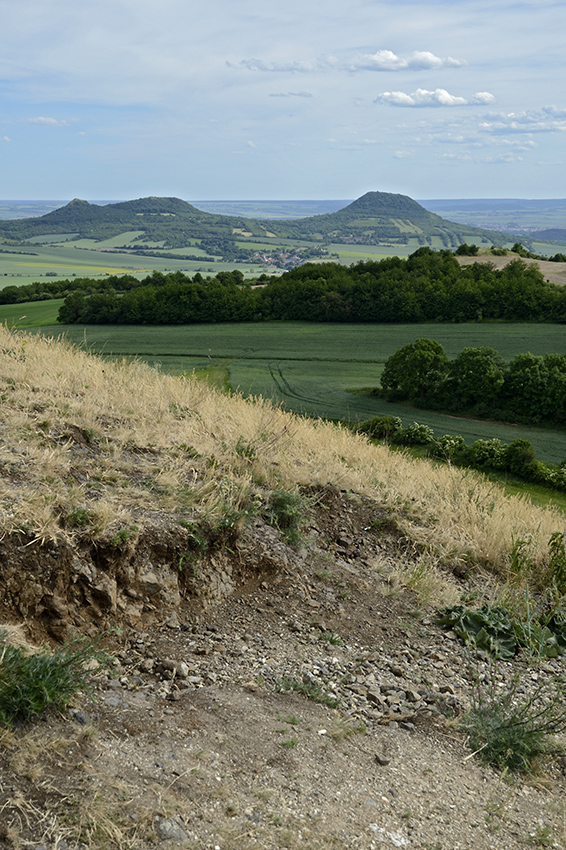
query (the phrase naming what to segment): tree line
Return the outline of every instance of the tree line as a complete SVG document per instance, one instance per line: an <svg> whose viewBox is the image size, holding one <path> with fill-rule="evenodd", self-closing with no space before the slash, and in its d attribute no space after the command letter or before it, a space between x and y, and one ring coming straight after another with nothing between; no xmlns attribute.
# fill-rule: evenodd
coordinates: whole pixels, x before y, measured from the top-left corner
<svg viewBox="0 0 566 850"><path fill-rule="evenodd" d="M556 354L534 355L530 353L517 354L509 363L505 363L496 350L489 347L467 347L460 352L454 360L449 360L442 345L434 340L421 338L400 348L386 361L381 378L381 389L376 393L389 400L408 399L418 406L442 410L446 412L470 415L526 424L566 425L566 355Z"/></svg>
<svg viewBox="0 0 566 850"><path fill-rule="evenodd" d="M206 279L199 273L191 277L181 272L163 273L155 272L140 281L130 275L112 276L102 279L77 278L70 281L52 281L0 290L0 304L54 297L66 297L58 317L62 323L175 324L281 320L359 323L462 322L492 320L566 322L566 288L545 281L538 267L516 258L500 270L481 262L460 266L453 253L422 247L406 258L392 257L377 261L363 261L347 267L334 262L306 263L278 277L262 276L245 284L241 271L221 272Z"/></svg>

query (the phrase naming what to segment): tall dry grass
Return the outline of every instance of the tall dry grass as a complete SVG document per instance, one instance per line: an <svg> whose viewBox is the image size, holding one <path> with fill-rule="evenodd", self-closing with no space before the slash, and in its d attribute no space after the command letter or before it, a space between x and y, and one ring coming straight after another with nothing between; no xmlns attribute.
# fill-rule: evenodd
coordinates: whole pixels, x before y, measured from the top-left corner
<svg viewBox="0 0 566 850"><path fill-rule="evenodd" d="M564 514L557 509L536 507L526 498L506 496L501 488L475 473L429 463L373 444L342 426L299 418L260 398L250 401L238 395L227 397L200 381L161 374L145 364L107 361L72 347L68 342L1 329L0 334L0 393L2 401L0 462L3 473L0 484L0 530L5 534L21 529L43 540L74 533L70 518L87 513L91 534L109 534L113 528L135 522L138 527L157 513L194 512L195 516L214 516L243 507L253 490L331 484L373 499L377 505L395 512L408 537L443 561L490 565L491 569L505 571L514 541L527 540L532 561L542 568L547 560L549 535L564 528Z"/></svg>

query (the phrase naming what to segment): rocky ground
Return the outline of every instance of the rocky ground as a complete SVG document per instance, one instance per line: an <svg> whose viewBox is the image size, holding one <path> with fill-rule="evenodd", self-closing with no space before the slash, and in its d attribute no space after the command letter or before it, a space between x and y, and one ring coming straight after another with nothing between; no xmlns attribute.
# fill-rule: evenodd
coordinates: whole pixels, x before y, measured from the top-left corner
<svg viewBox="0 0 566 850"><path fill-rule="evenodd" d="M273 539L269 557L259 558L273 532L259 516L229 549L233 570L218 555L191 563L192 581L179 581L179 605L165 612L148 604L137 619L125 604L100 615L100 625L119 627L106 638L115 663L92 670L92 699L84 693L63 716L54 714L0 735L0 847L42 850L173 847L231 850L237 848L413 848L435 850L566 847L566 765L562 756L550 757L533 778L510 778L482 765L468 747L457 722L473 700L473 681L479 677L483 688L504 691L517 673L524 694L564 673L564 661L537 663L519 660L495 666L485 658L466 654L455 635L434 625L435 605L418 599L402 577L415 553L390 523L369 505L328 487L319 494L298 548ZM52 608L30 624L36 640L52 618L59 632L71 614L77 622L92 622L92 611L58 595L59 615ZM455 594L474 591L484 579L445 574Z"/></svg>

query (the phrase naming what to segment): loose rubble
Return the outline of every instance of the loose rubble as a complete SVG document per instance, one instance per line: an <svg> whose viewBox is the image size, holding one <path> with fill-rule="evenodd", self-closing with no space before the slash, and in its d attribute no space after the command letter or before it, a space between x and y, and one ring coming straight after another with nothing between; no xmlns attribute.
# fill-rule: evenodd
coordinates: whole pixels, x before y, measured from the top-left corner
<svg viewBox="0 0 566 850"><path fill-rule="evenodd" d="M436 626L433 607L420 605L414 594L392 579L412 553L394 529L376 531L370 522L372 508L332 489L320 496L325 501L298 549L287 546L258 518L238 542L237 556L222 552L203 562L200 589L192 581L177 580L179 603L162 611L148 609L136 620L107 608L106 625L120 627L106 638L115 662L92 672L93 701L85 693L62 719L55 717L18 731L19 740L6 738L0 756L0 846L76 850L92 847L148 848L177 846L205 850L354 847L363 850L404 847L420 850L517 850L528 847L565 847L566 765L556 758L536 782L505 778L476 762L456 724L469 707L477 685L505 689L518 673L525 694L565 673L562 659L535 664L519 659L494 665L486 656L466 653L454 634ZM218 582L209 581L216 564ZM117 586L117 599L127 590ZM86 619L89 609L76 609Z"/></svg>

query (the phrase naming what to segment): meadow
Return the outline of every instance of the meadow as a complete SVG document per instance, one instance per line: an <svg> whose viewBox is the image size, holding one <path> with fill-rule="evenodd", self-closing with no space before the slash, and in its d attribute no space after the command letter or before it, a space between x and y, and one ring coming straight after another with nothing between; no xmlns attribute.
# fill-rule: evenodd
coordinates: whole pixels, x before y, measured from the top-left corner
<svg viewBox="0 0 566 850"><path fill-rule="evenodd" d="M462 434L467 442L494 437L509 442L520 437L530 439L540 460L560 463L566 456L566 432L465 419L383 401L363 393L364 388L377 387L384 362L397 348L420 337L434 338L443 345L449 358L453 358L466 346L492 346L507 360L522 352L541 354L549 352L566 353L566 340L563 326L518 323L367 325L288 323L163 326L69 326L48 324L47 310L54 318L59 301L0 307L0 320L10 326L31 326L35 315L42 334L57 337L63 335L76 344L108 357L142 360L166 373L185 374L197 370L215 370L224 376L221 382L246 395L273 399L287 408L310 416L356 422L380 414L400 416L406 425L416 421L429 425L437 436L451 433Z"/></svg>

